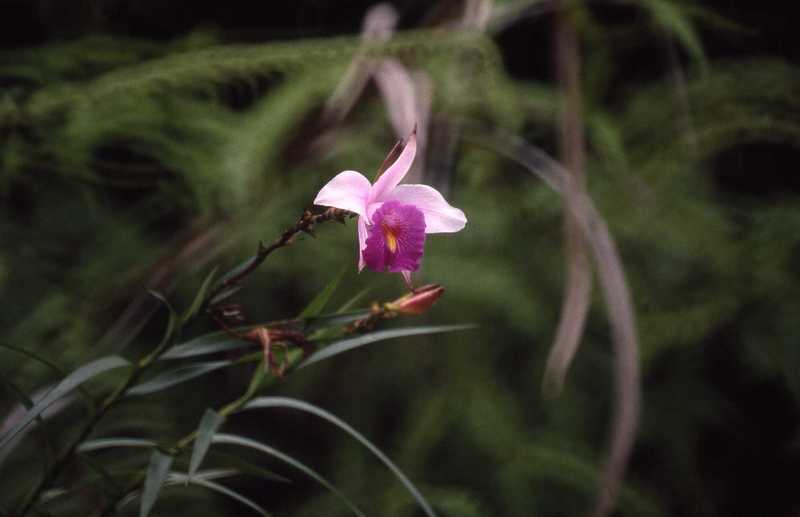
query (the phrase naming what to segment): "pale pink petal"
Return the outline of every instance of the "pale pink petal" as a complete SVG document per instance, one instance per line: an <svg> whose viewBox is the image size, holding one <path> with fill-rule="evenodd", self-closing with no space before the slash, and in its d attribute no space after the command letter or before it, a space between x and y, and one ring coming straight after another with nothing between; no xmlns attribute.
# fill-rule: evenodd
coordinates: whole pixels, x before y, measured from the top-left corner
<svg viewBox="0 0 800 517"><path fill-rule="evenodd" d="M447 233L460 231L466 224L467 220L463 211L448 204L442 195L435 189L427 185L408 184L398 186L386 196L385 201L395 200L405 204L412 204L422 211L425 217L426 233Z"/></svg>
<svg viewBox="0 0 800 517"><path fill-rule="evenodd" d="M417 144L416 135L416 130L410 136L405 146L397 160L377 179L370 192L367 204L380 201L385 201L384 197L394 189L399 184L410 168L415 156Z"/></svg>
<svg viewBox="0 0 800 517"><path fill-rule="evenodd" d="M328 206L350 211L363 216L366 212L367 199L369 195L371 186L369 180L359 173L354 171L345 171L340 173L328 182L320 191L317 195L314 201L314 205Z"/></svg>
<svg viewBox="0 0 800 517"><path fill-rule="evenodd" d="M358 234L358 241L359 259L358 268L359 272L364 268L366 264L363 252L366 246L366 240L368 236L368 231L366 225L366 217L359 217L357 222Z"/></svg>

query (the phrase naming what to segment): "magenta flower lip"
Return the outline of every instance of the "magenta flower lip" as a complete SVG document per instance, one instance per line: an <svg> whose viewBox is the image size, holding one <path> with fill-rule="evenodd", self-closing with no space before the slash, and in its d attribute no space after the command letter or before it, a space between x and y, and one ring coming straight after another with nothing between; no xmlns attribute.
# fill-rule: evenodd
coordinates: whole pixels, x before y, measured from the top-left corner
<svg viewBox="0 0 800 517"><path fill-rule="evenodd" d="M423 254L425 238L425 219L423 213L413 205L400 203L396 201L388 201L375 211L372 218L372 225L368 226L368 235L363 252L363 256L367 267L373 271L410 272L418 270Z"/></svg>
<svg viewBox="0 0 800 517"><path fill-rule="evenodd" d="M377 271L401 272L408 282L410 273L419 269L424 250L425 235L433 233L450 233L462 230L468 222L463 211L450 205L437 190L427 185L417 184L400 184L412 165L416 152L416 135L414 131L408 139L400 155L372 185L363 174L350 170L339 173L322 188L314 200L314 204L342 209L358 214L359 271L365 267Z"/></svg>

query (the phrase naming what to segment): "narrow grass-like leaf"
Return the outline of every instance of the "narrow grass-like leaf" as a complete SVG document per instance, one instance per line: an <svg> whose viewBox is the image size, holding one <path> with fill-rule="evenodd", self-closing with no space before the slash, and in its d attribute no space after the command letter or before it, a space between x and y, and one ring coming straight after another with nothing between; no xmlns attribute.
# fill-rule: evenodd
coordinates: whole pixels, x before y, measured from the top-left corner
<svg viewBox="0 0 800 517"><path fill-rule="evenodd" d="M377 457L400 481L406 488L426 514L430 517L435 517L435 513L430 505L415 486L391 460L379 449L356 430L334 415L316 406L300 400L284 397L260 397L249 402L242 410L274 408L290 408L312 414L333 424L352 436Z"/></svg>
<svg viewBox="0 0 800 517"><path fill-rule="evenodd" d="M263 443L242 436L220 433L213 437L213 443L218 444L225 444L236 445L253 449L268 455L272 456L302 472L322 485L340 499L358 516L363 517L364 515L351 500L328 481L312 469L303 463L286 454Z"/></svg>
<svg viewBox="0 0 800 517"><path fill-rule="evenodd" d="M346 269L342 268L338 274L325 286L300 314L297 318L301 319L305 319L317 316L321 313L335 292L344 275Z"/></svg>
<svg viewBox="0 0 800 517"><path fill-rule="evenodd" d="M211 334L205 335L175 346L162 355L160 359L182 359L228 351L238 350L244 348L256 346L251 342L235 338L225 332L216 332Z"/></svg>
<svg viewBox="0 0 800 517"><path fill-rule="evenodd" d="M270 514L250 499L229 488L204 478L199 475L191 478L185 474L175 473L171 473L171 479L178 483L186 483L200 486L219 493L237 501L255 511L263 516L268 517Z"/></svg>
<svg viewBox="0 0 800 517"><path fill-rule="evenodd" d="M259 361L256 366L247 389L243 397L246 400L251 398L255 394L262 384L265 377L265 361Z"/></svg>
<svg viewBox="0 0 800 517"><path fill-rule="evenodd" d="M204 301L209 288L217 272L218 268L214 268L207 276L196 294L194 299L191 305L183 315L181 319L182 323L185 323L193 317L201 307Z"/></svg>
<svg viewBox="0 0 800 517"><path fill-rule="evenodd" d="M225 367L235 363L233 361L216 361L182 366L162 373L147 381L134 387L127 392L131 396L148 394L166 389L176 385Z"/></svg>
<svg viewBox="0 0 800 517"><path fill-rule="evenodd" d="M68 374L60 367L46 358L27 349L10 345L4 343L0 343L0 347L1 347L25 356L38 362L44 365L60 376L65 378ZM83 397L89 407L93 407L94 401L90 394L89 394L82 388L78 386L77 391Z"/></svg>
<svg viewBox="0 0 800 517"><path fill-rule="evenodd" d="M324 315L309 319L305 321L305 329L307 333L322 329L346 325L353 322L366 317L370 314L370 310L360 310L345 313Z"/></svg>
<svg viewBox="0 0 800 517"><path fill-rule="evenodd" d="M347 312L369 293L373 288L368 286L360 291L346 302L337 310L337 314L339 314Z"/></svg>
<svg viewBox="0 0 800 517"><path fill-rule="evenodd" d="M79 368L66 377L31 408L18 423L7 432L0 441L0 449L8 443L46 409L60 398L88 380L107 371L125 366L129 366L129 362L118 356L109 356L94 361Z"/></svg>
<svg viewBox="0 0 800 517"><path fill-rule="evenodd" d="M152 289L146 288L147 292L154 297L164 304L170 311L173 311L173 307L165 295L159 291Z"/></svg>
<svg viewBox="0 0 800 517"><path fill-rule="evenodd" d="M156 447L157 443L151 440L134 438L127 438L121 437L119 438L106 438L83 441L77 448L77 452L81 453L85 453L103 449L123 447L144 448Z"/></svg>
<svg viewBox="0 0 800 517"><path fill-rule="evenodd" d="M355 337L337 341L312 354L297 367L302 368L312 364L350 350L379 341L401 337L417 335L422 335L463 330L475 328L475 325L469 324L463 324L459 325L429 326L404 328L379 331Z"/></svg>
<svg viewBox="0 0 800 517"><path fill-rule="evenodd" d="M287 484L293 483L290 479L271 470L251 464L232 454L219 452L212 449L208 452L207 456L214 459L220 463L230 466L243 474L250 475L269 481ZM220 435L219 432L215 437Z"/></svg>
<svg viewBox="0 0 800 517"><path fill-rule="evenodd" d="M43 473L45 476L52 456L53 446L43 418L40 415L36 417L37 430L40 432L43 446L40 450L42 454L42 465ZM29 411L34 405L33 400L21 389L12 382L0 374L0 383L6 386L7 390L13 393L22 406ZM0 422L0 430L2 426Z"/></svg>
<svg viewBox="0 0 800 517"><path fill-rule="evenodd" d="M254 255L244 261L227 272L220 278L216 284L216 286L220 286L230 279L235 277L248 268L252 266L253 263L259 260L258 255Z"/></svg>
<svg viewBox="0 0 800 517"><path fill-rule="evenodd" d="M198 470L211 444L214 435L225 420L224 417L212 409L207 409L204 414L198 427L197 434L192 453L188 475L190 479Z"/></svg>
<svg viewBox="0 0 800 517"><path fill-rule="evenodd" d="M174 458L155 449L151 456L150 462L148 467L143 489L139 517L147 517L151 510L166 479L172 465Z"/></svg>
<svg viewBox="0 0 800 517"><path fill-rule="evenodd" d="M705 54L699 37L692 22L688 18L681 7L676 2L667 0L644 0L640 3L645 9L649 10L654 21L660 25L666 30L674 35L692 57L698 62L701 67L705 68L706 64Z"/></svg>
<svg viewBox="0 0 800 517"><path fill-rule="evenodd" d="M237 292L242 289L243 285L234 285L224 289L217 294L208 302L209 306L213 306L228 298Z"/></svg>

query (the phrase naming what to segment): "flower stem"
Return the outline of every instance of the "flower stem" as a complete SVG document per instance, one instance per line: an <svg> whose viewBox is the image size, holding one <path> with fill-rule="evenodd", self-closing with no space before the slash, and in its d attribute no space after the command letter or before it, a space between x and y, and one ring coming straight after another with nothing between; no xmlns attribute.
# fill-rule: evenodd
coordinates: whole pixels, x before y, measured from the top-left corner
<svg viewBox="0 0 800 517"><path fill-rule="evenodd" d="M307 233L313 236L313 229L316 224L336 220L343 223L349 212L335 208L329 208L319 214L313 214L310 210L306 210L293 226L284 231L269 247L259 243L257 252L248 265L239 272L227 278L212 289L206 298L207 302L214 299L219 294L232 286L239 285L262 264L273 251L291 244L300 233Z"/></svg>

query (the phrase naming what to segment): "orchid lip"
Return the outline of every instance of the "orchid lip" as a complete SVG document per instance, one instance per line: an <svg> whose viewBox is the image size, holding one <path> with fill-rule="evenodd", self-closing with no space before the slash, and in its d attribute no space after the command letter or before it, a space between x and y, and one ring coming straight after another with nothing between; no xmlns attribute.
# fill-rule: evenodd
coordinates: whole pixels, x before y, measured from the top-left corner
<svg viewBox="0 0 800 517"><path fill-rule="evenodd" d="M376 271L389 271L394 272L418 270L424 250L425 234L425 219L423 213L413 205L390 201L382 205L373 215L372 225L367 227L368 234L363 251L366 266L370 269Z"/></svg>

